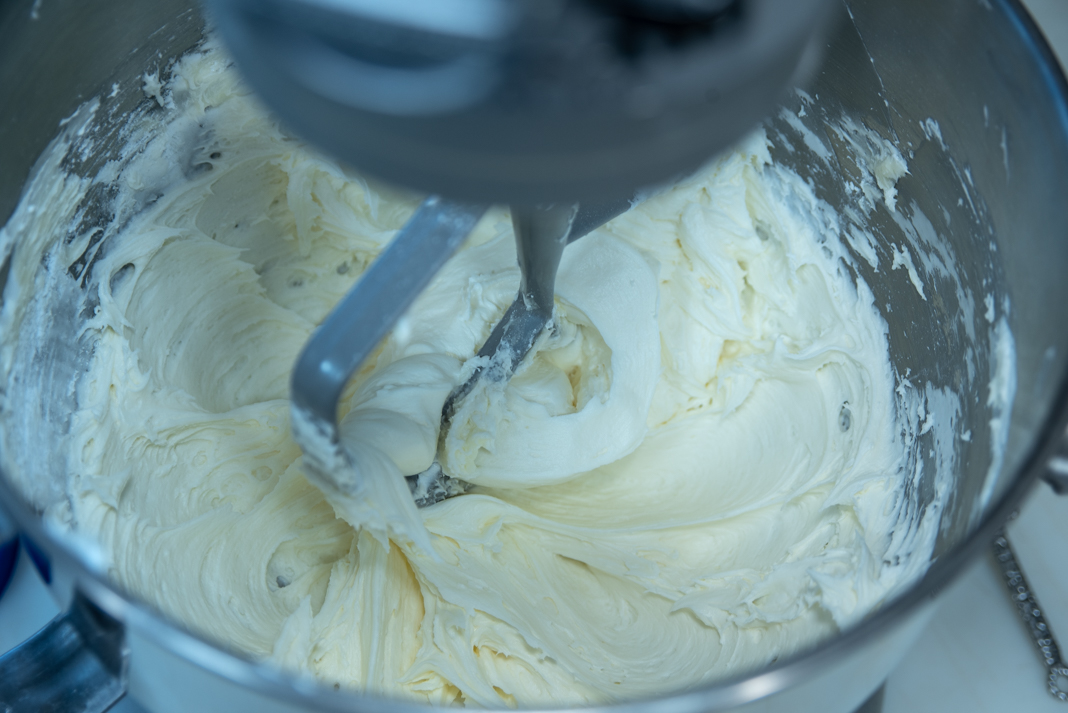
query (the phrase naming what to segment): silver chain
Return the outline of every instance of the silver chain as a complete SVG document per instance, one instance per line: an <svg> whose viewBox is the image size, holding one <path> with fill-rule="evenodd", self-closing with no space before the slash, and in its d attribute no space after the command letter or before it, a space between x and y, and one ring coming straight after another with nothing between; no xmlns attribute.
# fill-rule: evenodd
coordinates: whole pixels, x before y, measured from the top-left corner
<svg viewBox="0 0 1068 713"><path fill-rule="evenodd" d="M1068 667L1061 658L1059 649L1034 595L1020 568L1004 530L997 534L993 544L993 550L1013 600L1020 614L1027 625L1048 669L1048 687L1051 695L1064 702L1068 702L1068 691L1062 686L1062 682L1068 679Z"/></svg>

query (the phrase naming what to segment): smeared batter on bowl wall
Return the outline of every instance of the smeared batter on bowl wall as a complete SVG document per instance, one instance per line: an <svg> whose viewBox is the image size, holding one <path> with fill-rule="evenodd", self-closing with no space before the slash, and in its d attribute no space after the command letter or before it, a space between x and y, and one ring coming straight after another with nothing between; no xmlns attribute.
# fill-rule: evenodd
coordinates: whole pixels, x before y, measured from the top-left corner
<svg viewBox="0 0 1068 713"><path fill-rule="evenodd" d="M15 482L60 525L98 540L116 582L197 632L326 683L437 703L490 706L613 701L690 687L762 666L810 645L860 618L926 569L938 524L906 507L906 442L898 422L885 328L866 285L845 268L832 214L796 176L774 165L759 131L698 174L662 192L567 249L559 277L555 324L505 389L464 403L441 456L449 472L477 485L472 493L408 514L420 528L392 527L389 512L367 516L357 503L328 499L302 475L300 451L289 435L288 378L296 355L311 332L413 212L419 198L373 183L307 148L264 113L211 45L177 63L166 86L152 93L164 108L130 133L128 154L92 182L64 172L65 141L55 144L2 236L17 248L3 311L4 335L32 334L27 316L44 277L65 286L94 235L73 230L77 201L103 182L115 188L116 216L87 277L83 334L92 346L64 454L70 475L57 496L14 467ZM344 401L342 432L372 480L420 472L434 460L441 404L514 295L519 278L508 214L494 210L355 378ZM17 340L9 338L1 354L10 390L17 390Z"/></svg>

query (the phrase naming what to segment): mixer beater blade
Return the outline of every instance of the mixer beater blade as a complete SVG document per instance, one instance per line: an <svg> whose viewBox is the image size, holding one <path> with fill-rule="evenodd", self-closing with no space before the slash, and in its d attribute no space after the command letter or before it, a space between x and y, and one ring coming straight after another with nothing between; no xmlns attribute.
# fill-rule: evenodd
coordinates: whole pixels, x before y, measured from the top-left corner
<svg viewBox="0 0 1068 713"><path fill-rule="evenodd" d="M311 475L346 493L356 491L359 476L339 439L337 413L339 400L348 380L473 229L487 206L458 203L431 195L310 338L297 361L291 381L291 414L294 436L305 455L304 462ZM467 379L452 391L443 405L439 441L443 440L459 402L470 393L480 379L508 380L552 319L556 272L565 244L585 235L631 206L631 198L587 204L513 207L512 214L522 278L517 296L476 356L486 358ZM445 474L437 461L423 473L406 477L417 506L424 507L465 491L468 484Z"/></svg>

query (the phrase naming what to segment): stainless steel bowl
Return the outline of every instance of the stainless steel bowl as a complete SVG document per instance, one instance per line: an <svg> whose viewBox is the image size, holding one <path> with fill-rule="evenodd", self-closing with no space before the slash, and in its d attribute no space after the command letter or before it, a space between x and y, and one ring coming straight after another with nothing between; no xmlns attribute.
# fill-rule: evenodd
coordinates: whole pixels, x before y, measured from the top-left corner
<svg viewBox="0 0 1068 713"><path fill-rule="evenodd" d="M810 180L818 195L845 215L843 230L863 223L872 234L880 269L858 256L849 267L869 284L889 326L892 361L902 379L952 390L962 397L958 423L974 437L951 444L954 488L939 517L939 535L933 562L925 577L852 628L763 670L714 685L602 709L623 713L694 713L712 710L850 711L866 699L899 661L932 613L936 596L989 541L1035 478L1044 473L1057 487L1068 486L1046 467L1064 446L1068 391L1068 226L1063 206L1068 184L1068 88L1046 44L1016 0L849 0L848 15L831 37L825 65L806 98L794 95L767 124L776 159ZM125 691L153 711L211 710L420 712L422 707L327 689L258 664L189 632L122 592L67 539L46 527L30 503L0 475L0 502L43 555L52 592L69 613L23 650L18 667L10 656L0 662L0 702L30 691L39 696L71 694L71 667L55 669L45 684L33 677L54 664L49 647L66 647L85 686L97 686L94 702L102 706ZM9 216L37 158L66 116L90 96L102 98L94 130L101 151L69 160L69 169L90 177L113 155L125 117L150 110L137 79L148 65L160 67L200 43L205 25L190 0L57 0L44 4L17 0L0 5L0 216ZM863 176L842 126L850 121L868 136L882 137L908 155L910 174L898 181L898 213L878 210L858 221L855 187ZM41 379L40 399L15 403L5 397L2 407L25 425L63 437L65 392L53 388L72 379L70 356L44 349L31 377ZM1015 340L1016 386L1003 452L997 448L990 421L1005 417L988 400L988 385L997 367L992 332L979 303L988 294L1006 316ZM934 506L934 475L946 453L919 433L908 495L917 512ZM921 270L926 290L923 300L900 270L891 269L891 245L952 259L955 270L940 272L934 262ZM61 478L62 462L43 457L27 462L34 479ZM88 220L108 221L107 214L90 212ZM29 667L27 652L44 656ZM108 97L113 82L123 90Z"/></svg>

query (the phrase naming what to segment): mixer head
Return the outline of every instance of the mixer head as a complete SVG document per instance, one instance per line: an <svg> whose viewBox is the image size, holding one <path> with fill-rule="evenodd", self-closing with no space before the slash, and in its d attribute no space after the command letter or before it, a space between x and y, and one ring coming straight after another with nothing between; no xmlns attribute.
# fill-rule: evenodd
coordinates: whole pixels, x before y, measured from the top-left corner
<svg viewBox="0 0 1068 713"><path fill-rule="evenodd" d="M633 195L637 189L662 183L692 170L729 145L769 113L786 92L817 69L823 44L820 31L829 16L828 0L206 0L215 23L248 81L287 125L325 151L375 176L419 190L468 201L510 203L593 200Z"/></svg>

